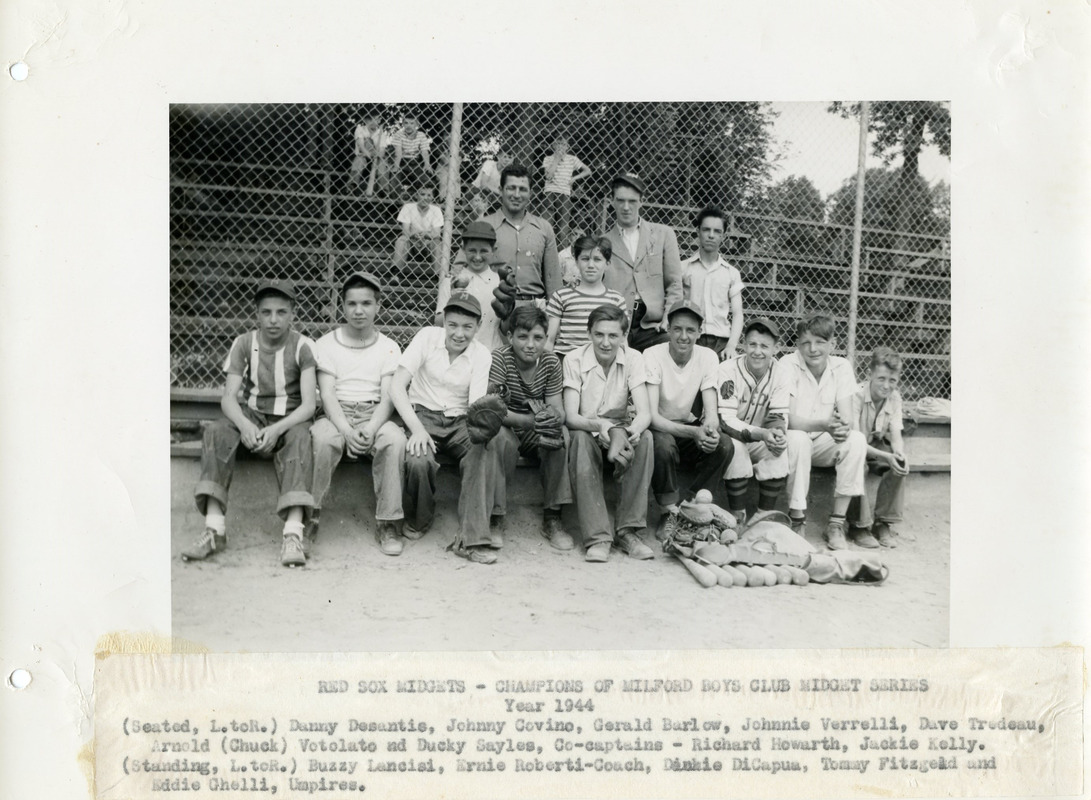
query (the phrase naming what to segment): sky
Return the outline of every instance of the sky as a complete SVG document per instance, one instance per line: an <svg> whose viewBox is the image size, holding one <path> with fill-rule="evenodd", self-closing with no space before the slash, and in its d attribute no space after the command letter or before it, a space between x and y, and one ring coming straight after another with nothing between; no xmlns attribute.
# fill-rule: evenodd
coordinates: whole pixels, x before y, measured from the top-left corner
<svg viewBox="0 0 1091 800"><path fill-rule="evenodd" d="M773 102L772 106L779 114L774 124L774 133L786 156L778 164L773 176L774 183L793 175L809 177L825 199L840 187L846 178L855 175L858 146L859 127L856 119L844 119L827 111L830 102ZM936 147L930 146L922 150L919 163L921 173L930 186L941 180L950 184L950 160L940 154ZM867 168L882 166L881 160L871 155L869 146ZM895 159L894 166L901 162Z"/></svg>

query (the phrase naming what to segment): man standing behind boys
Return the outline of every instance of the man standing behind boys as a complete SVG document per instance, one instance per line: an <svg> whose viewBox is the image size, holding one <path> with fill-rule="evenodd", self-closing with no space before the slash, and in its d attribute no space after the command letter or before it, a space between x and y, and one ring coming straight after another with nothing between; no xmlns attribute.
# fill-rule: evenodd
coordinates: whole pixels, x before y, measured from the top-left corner
<svg viewBox="0 0 1091 800"><path fill-rule="evenodd" d="M738 442L725 476L730 511L741 525L747 516L746 503L752 478L756 478L759 489L757 511L773 510L786 484L789 471L786 434L790 401L789 388L784 378L786 368L776 360L779 328L771 319L760 317L748 320L744 328L743 355L728 358L720 364L717 382L721 423L724 431Z"/></svg>
<svg viewBox="0 0 1091 800"><path fill-rule="evenodd" d="M315 506L306 540L314 539L318 531L320 512L335 469L346 451L353 460L366 455L373 459L372 476L376 498L377 536L382 553L395 556L402 552L403 544L398 528L403 518L402 487L406 440L402 429L390 420L392 413L389 385L401 355L398 345L375 328L375 319L379 309L381 286L377 278L367 272L356 272L344 281L341 292L343 312L346 322L320 338L314 347L320 392L325 413L311 428L314 465L313 491Z"/></svg>
<svg viewBox="0 0 1091 800"><path fill-rule="evenodd" d="M494 258L496 235L491 225L482 221L470 223L462 233L462 251L466 257L466 263L458 273L441 280L438 287L435 325L443 326L442 310L454 291L464 289L476 297L481 307L482 315L480 326L475 339L492 351L504 345L500 330L500 323L492 307L493 293L499 283L499 275L491 266Z"/></svg>
<svg viewBox="0 0 1091 800"><path fill-rule="evenodd" d="M542 167L546 180L543 192L545 217L549 219L554 228L557 239L562 242L568 241L572 207L572 193L575 182L590 176L593 172L574 155L568 151L569 144L566 136L558 135L553 143L553 154L543 160Z"/></svg>
<svg viewBox="0 0 1091 800"><path fill-rule="evenodd" d="M416 334L402 356L390 386L394 406L410 434L408 441L403 499L406 521L403 533L407 539L419 539L431 527L435 511L435 481L439 466L435 456L442 451L458 461L462 475L458 509L459 529L454 545L455 553L477 563L492 564L498 557L490 547L489 510L491 503L486 445L470 443L466 414L470 404L486 394L492 358L488 349L474 339L481 319L481 303L466 290L454 291L442 310L444 328L425 327Z"/></svg>
<svg viewBox="0 0 1091 800"><path fill-rule="evenodd" d="M731 438L720 435L717 408L716 381L719 362L713 350L696 344L701 331L702 315L695 305L680 300L668 312L668 342L647 348L644 357L654 450L653 493L661 507L673 506L682 500L690 500L701 489L716 490L735 448ZM684 491L680 485L679 465L683 460L695 470L693 479ZM695 403L699 398L700 419L694 412Z"/></svg>
<svg viewBox="0 0 1091 800"><path fill-rule="evenodd" d="M685 298L696 304L705 316L704 330L698 344L712 348L721 360L734 357L741 334L743 323L742 296L743 283L739 271L724 259L720 251L725 231L725 215L720 209L710 206L702 210L695 219L699 240L699 250L682 263Z"/></svg>
<svg viewBox="0 0 1091 800"><path fill-rule="evenodd" d="M811 466L834 466L836 475L832 511L825 533L825 540L830 549L847 549L845 534L846 513L852 497L863 494L866 445L863 433L853 429L852 397L857 387L852 367L845 358L829 355L834 346L835 324L833 318L823 312L812 312L797 324L796 350L781 359L790 396L787 446L789 465L789 514L794 529L802 533L805 522Z"/></svg>
<svg viewBox="0 0 1091 800"><path fill-rule="evenodd" d="M668 226L644 221L641 217L642 200L645 193L645 184L638 176L626 172L611 181L611 191L616 223L606 234L612 245L612 256L604 281L605 285L625 296L631 316L628 341L633 348L642 351L649 346L665 342L667 325L665 311L683 297L682 274L677 240L674 230Z"/></svg>
<svg viewBox="0 0 1091 800"><path fill-rule="evenodd" d="M646 527L648 496L652 471L653 451L643 355L624 345L628 321L621 308L605 304L592 311L588 318L589 342L568 354L563 363L564 388L563 395L566 423L572 434L569 450L569 466L587 562L606 562L613 542L634 559L650 559L655 556L639 535ZM603 461L607 461L622 485L612 529L603 491ZM636 411L632 418L629 414L630 400Z"/></svg>
<svg viewBox="0 0 1091 800"><path fill-rule="evenodd" d="M873 517L871 505L866 491L850 504L851 537L858 546L868 548L882 547L895 548L897 534L892 526L902 521L905 492L905 477L910 473L902 435L903 401L897 389L902 367L902 357L889 347L881 346L873 350L868 379L861 384L853 398L853 417L857 427L867 438L867 466L870 473L881 476L877 490Z"/></svg>
<svg viewBox="0 0 1091 800"><path fill-rule="evenodd" d="M312 456L309 430L315 411L315 362L310 339L291 329L296 293L290 281L272 279L259 284L254 296L257 314L258 329L235 338L223 367L227 374L221 406L225 417L206 427L202 444L201 476L195 490L197 509L205 516L204 533L181 555L184 561L205 559L226 547L225 512L239 442L253 453L273 457L280 492L276 510L284 522L281 563L286 566L302 566L305 562L302 540L304 523L314 504L311 492ZM240 405L238 398L241 389L245 403Z"/></svg>
<svg viewBox="0 0 1091 800"><path fill-rule="evenodd" d="M401 224L402 233L395 242L393 266L399 270L405 267L408 253L412 250L423 251L429 254L432 260L434 269L438 269L438 260L440 240L443 224L442 211L432 202L434 191L430 186L422 186L416 190L416 201L404 204L396 220Z"/></svg>

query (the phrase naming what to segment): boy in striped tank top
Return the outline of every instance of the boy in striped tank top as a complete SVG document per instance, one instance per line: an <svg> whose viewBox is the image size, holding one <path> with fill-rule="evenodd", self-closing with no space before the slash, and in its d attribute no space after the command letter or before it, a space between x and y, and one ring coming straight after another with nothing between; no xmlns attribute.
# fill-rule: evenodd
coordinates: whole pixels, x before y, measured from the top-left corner
<svg viewBox="0 0 1091 800"><path fill-rule="evenodd" d="M197 508L205 517L205 531L181 554L184 561L205 559L226 547L225 512L238 444L259 455L272 456L280 489L276 512L285 521L280 563L291 567L304 565L303 526L315 503L311 494L312 460L310 425L316 409L316 366L310 339L291 329L296 294L291 283L284 280L262 281L255 293L258 329L236 337L225 362L226 381L221 406L225 416L204 430L200 478L195 490Z"/></svg>
<svg viewBox="0 0 1091 800"><path fill-rule="evenodd" d="M546 351L555 353L561 357L590 341L587 326L589 316L594 309L602 305L615 305L627 312L625 298L618 292L607 288L602 280L612 254L611 241L604 237L583 236L573 243L572 250L580 275L580 283L574 287L563 287L552 294L546 307L549 323L547 334Z"/></svg>

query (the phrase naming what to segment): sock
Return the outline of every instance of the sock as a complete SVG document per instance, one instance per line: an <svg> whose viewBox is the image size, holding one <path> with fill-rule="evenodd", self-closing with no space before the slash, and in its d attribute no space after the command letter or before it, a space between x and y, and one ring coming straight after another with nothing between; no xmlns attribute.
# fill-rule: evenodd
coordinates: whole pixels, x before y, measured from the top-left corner
<svg viewBox="0 0 1091 800"><path fill-rule="evenodd" d="M543 519L560 518L561 514L560 509L545 508L543 511Z"/></svg>
<svg viewBox="0 0 1091 800"><path fill-rule="evenodd" d="M749 488L750 478L736 478L725 480L728 497L729 510L733 511L745 509L746 504L746 498Z"/></svg>
<svg viewBox="0 0 1091 800"><path fill-rule="evenodd" d="M843 527L845 526L846 520L845 515L831 514L829 521L830 524L839 524Z"/></svg>
<svg viewBox="0 0 1091 800"><path fill-rule="evenodd" d="M283 533L286 535L291 534L295 534L302 537L303 529L303 522L286 522L284 526Z"/></svg>
<svg viewBox="0 0 1091 800"><path fill-rule="evenodd" d="M806 516L805 509L797 509L789 508L789 514L790 518L794 520L804 520Z"/></svg>
<svg viewBox="0 0 1091 800"><path fill-rule="evenodd" d="M217 533L222 535L225 531L225 518L223 515L210 513L205 516L205 527L213 529Z"/></svg>
<svg viewBox="0 0 1091 800"><path fill-rule="evenodd" d="M775 478L762 481L758 481L759 491L759 498L757 508L761 511L775 509L776 503L787 483L787 476L779 478Z"/></svg>

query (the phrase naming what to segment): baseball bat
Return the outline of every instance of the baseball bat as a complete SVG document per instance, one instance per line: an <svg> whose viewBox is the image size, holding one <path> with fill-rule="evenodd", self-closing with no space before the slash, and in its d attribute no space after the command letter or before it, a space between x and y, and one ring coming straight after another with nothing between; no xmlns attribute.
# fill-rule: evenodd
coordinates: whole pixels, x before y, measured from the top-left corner
<svg viewBox="0 0 1091 800"><path fill-rule="evenodd" d="M703 588L710 588L717 584L717 577L709 570L690 559L683 556L678 556L678 558Z"/></svg>
<svg viewBox="0 0 1091 800"><path fill-rule="evenodd" d="M731 575L719 567L713 564L703 565L716 577L718 585L725 588L730 588L734 585L734 581Z"/></svg>

